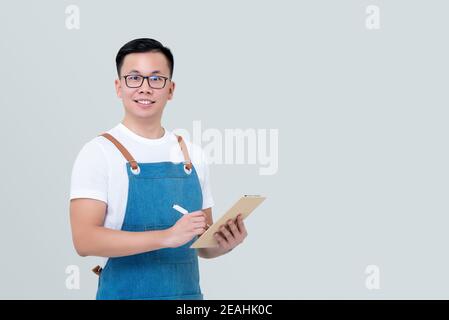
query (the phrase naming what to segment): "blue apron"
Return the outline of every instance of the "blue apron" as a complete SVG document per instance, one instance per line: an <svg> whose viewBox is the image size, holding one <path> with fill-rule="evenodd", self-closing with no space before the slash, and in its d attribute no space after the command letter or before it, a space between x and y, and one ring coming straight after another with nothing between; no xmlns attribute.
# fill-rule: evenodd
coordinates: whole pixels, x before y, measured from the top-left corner
<svg viewBox="0 0 449 320"><path fill-rule="evenodd" d="M128 195L125 216L121 230L135 232L167 229L172 227L183 215L171 207L177 203L190 212L202 209L202 191L196 171L188 156L187 149L180 136L178 140L185 159L184 163L163 162L153 163L137 163L125 148L113 137L106 133L104 136L116 145L128 161L126 165L129 184ZM96 299L203 299L199 283L199 273L198 258L196 250L190 248L196 237L184 245L176 248L166 248L129 256L109 258L104 268L96 271L100 275Z"/></svg>

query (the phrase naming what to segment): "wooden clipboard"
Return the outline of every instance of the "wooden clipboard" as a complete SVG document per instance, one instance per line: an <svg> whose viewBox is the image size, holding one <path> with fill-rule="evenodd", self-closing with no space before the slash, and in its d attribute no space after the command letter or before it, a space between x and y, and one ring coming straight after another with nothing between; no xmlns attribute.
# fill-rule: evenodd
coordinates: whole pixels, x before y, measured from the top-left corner
<svg viewBox="0 0 449 320"><path fill-rule="evenodd" d="M227 223L227 221L231 219L234 220L241 212L243 219L248 217L266 198L258 195L245 195L238 200L219 220L214 223L192 244L190 248L198 248L217 247L218 244L214 237L214 233L218 231L220 226Z"/></svg>

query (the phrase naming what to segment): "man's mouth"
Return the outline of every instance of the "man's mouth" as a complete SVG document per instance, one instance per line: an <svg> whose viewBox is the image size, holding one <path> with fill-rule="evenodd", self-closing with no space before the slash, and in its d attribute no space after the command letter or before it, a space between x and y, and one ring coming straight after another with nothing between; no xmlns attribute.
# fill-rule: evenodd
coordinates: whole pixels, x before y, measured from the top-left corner
<svg viewBox="0 0 449 320"><path fill-rule="evenodd" d="M155 103L155 101L148 99L138 99L133 101L139 104L144 106L148 106L154 103Z"/></svg>

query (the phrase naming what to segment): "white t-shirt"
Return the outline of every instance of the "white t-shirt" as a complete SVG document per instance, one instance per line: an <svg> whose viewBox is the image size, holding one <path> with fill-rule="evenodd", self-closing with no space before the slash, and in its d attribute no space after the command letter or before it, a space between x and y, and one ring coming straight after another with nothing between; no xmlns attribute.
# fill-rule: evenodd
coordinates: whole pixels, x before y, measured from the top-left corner
<svg viewBox="0 0 449 320"><path fill-rule="evenodd" d="M70 199L81 198L88 198L100 200L107 204L104 227L119 230L122 226L126 209L128 190L128 177L126 169L126 159L112 142L104 137L97 136L83 146L76 159L72 171L71 182ZM150 139L137 135L120 122L119 124L107 132L117 139L130 153L138 163L145 163L169 161L176 163L183 162L184 158L176 137L172 132L165 130L164 137L157 139ZM214 204L211 192L208 166L206 158L200 147L189 142L185 141L189 155L198 175L202 191L203 199L202 209L211 208Z"/></svg>

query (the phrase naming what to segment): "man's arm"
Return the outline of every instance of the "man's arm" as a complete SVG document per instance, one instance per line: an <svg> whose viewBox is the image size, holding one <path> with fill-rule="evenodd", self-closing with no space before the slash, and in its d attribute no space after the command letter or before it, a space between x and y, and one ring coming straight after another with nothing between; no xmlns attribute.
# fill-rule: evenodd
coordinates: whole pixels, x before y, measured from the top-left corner
<svg viewBox="0 0 449 320"><path fill-rule="evenodd" d="M169 246L169 230L163 230L139 232L128 232L119 230L115 230L103 227L106 211L106 205L103 201L85 198L72 199L70 203L70 216L73 242L77 253L81 256L91 256L114 257L126 256L164 248Z"/></svg>
<svg viewBox="0 0 449 320"><path fill-rule="evenodd" d="M212 248L198 248L198 255L203 258L214 258L225 254L229 252L238 245L242 243L247 234L241 215L234 221L229 220L227 225L222 225L217 233L216 232L215 238L220 246ZM213 225L212 211L211 207L206 209L202 210L206 215L206 221L208 225Z"/></svg>

